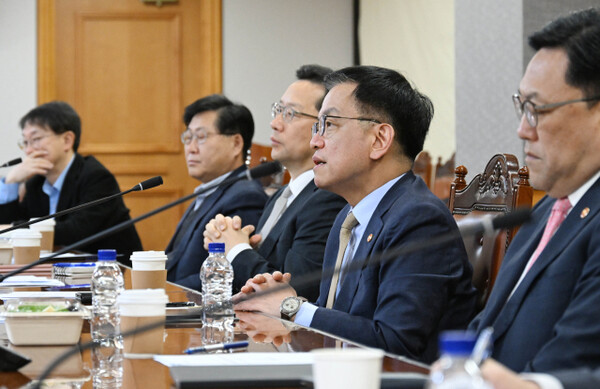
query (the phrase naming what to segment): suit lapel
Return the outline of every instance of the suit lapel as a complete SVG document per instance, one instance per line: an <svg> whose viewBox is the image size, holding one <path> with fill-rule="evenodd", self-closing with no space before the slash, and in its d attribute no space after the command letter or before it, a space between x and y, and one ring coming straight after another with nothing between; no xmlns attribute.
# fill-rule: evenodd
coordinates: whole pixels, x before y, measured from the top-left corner
<svg viewBox="0 0 600 389"><path fill-rule="evenodd" d="M293 217L300 211L299 208L303 206L306 199L314 193L317 189L313 181L310 181L308 185L304 188L285 211L269 233L267 238L259 248L259 253L265 257L269 257L273 250L275 249L281 235L285 229L280 227L286 226ZM278 193L280 195L282 191L281 189ZM270 215L270 212L266 215Z"/></svg>

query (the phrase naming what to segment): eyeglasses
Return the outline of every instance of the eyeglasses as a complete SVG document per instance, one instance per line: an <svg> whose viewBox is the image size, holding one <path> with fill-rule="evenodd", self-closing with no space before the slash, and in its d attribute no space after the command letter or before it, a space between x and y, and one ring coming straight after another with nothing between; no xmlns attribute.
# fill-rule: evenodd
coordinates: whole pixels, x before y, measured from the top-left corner
<svg viewBox="0 0 600 389"><path fill-rule="evenodd" d="M18 146L21 150L25 150L29 147L36 149L40 146L42 140L48 137L58 135L53 133L52 134L48 134L44 135L36 136L29 140L23 138L18 140L17 142Z"/></svg>
<svg viewBox="0 0 600 389"><path fill-rule="evenodd" d="M181 142L185 145L189 145L194 139L198 145L205 143L208 138L213 135L234 135L232 134L210 133L203 129L200 129L193 131L190 129L186 129L181 135Z"/></svg>
<svg viewBox="0 0 600 389"><path fill-rule="evenodd" d="M323 137L323 136L330 135L332 123L327 119L331 118L364 121L366 121L378 124L383 123L378 120L369 118L357 117L356 118L331 115L323 115L318 118L318 122L315 122L312 127L312 136L318 134Z"/></svg>
<svg viewBox="0 0 600 389"><path fill-rule="evenodd" d="M281 113L284 121L289 123L293 120L295 116L304 116L316 119L318 118L317 116L297 111L290 107L282 105L278 103L273 103L271 109L271 115L273 119L277 117Z"/></svg>
<svg viewBox="0 0 600 389"><path fill-rule="evenodd" d="M528 124L532 127L536 127L538 122L538 113L541 113L566 105L579 102L584 102L600 100L600 96L578 99L569 100L545 105L536 105L529 100L521 101L521 96L518 94L514 94L512 98L514 106L519 121L525 113Z"/></svg>

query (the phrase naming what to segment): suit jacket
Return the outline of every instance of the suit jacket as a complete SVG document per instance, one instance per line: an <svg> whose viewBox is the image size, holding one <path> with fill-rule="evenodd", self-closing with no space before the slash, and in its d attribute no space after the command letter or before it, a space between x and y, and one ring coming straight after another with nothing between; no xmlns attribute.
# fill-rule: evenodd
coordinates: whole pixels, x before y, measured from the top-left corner
<svg viewBox="0 0 600 389"><path fill-rule="evenodd" d="M442 245L426 245L428 239L449 233L457 233L457 226L447 207L429 191L424 182L409 171L388 191L376 208L352 259L353 266L360 260L363 264L362 270L348 273L344 278L332 310L324 308L332 278L322 278L317 310L310 326L362 344L428 362L436 359L438 335L441 330L465 328L474 313L476 294L471 282L472 270L460 236ZM325 251L324 268L330 271L334 268L339 244L339 234L342 223L349 209L348 205L339 215L331 231ZM369 264L371 254L381 254L410 242L423 242L425 246L422 251L386 259L378 263Z"/></svg>
<svg viewBox="0 0 600 389"><path fill-rule="evenodd" d="M219 186L217 190L204 199L193 221L187 231L182 231L183 235L178 246L174 247L174 238L179 231L182 223L180 222L173 237L165 250L168 256L167 267L167 280L193 289L202 290L199 275L201 265L209 254L204 248L203 234L206 224L219 213L228 216L239 216L250 224L257 224L267 199L267 196L261 186L255 181L240 180L232 184ZM246 170L246 166L244 165L232 172L230 177ZM192 203L183 216L182 221L192 209L194 203Z"/></svg>
<svg viewBox="0 0 600 389"><path fill-rule="evenodd" d="M512 242L506 254L493 290L485 308L471 324L471 328L479 330L489 326L494 326L494 346L493 357L515 371L548 371L580 367L600 367L600 310L598 304L600 297L600 180L597 180L568 215L531 268L511 298L507 299L522 273L526 264L538 245L555 200L546 196L534 208L532 222L522 227Z"/></svg>
<svg viewBox="0 0 600 389"><path fill-rule="evenodd" d="M76 153L73 162L67 173L60 194L57 206L57 212L120 192L120 189L113 175L97 160L92 156L84 157ZM107 202L70 213L56 219L54 245L63 246L72 244L124 221L130 220L129 212L121 197ZM46 177L38 175L33 177L26 182L26 193L21 204L17 201L6 204L0 205L0 222L4 223L49 215L49 199L42 189ZM79 248L83 251L94 253L99 249L113 248L125 256L119 261L130 265L129 253L143 249L134 225L126 229L107 237Z"/></svg>
<svg viewBox="0 0 600 389"><path fill-rule="evenodd" d="M258 250L245 250L238 254L232 263L235 277L234 282L234 290L239 290L247 280L257 274L267 272L271 273L276 270L292 273L292 285L300 295L305 297L311 301L315 301L319 294L318 287L295 284L295 278L303 275L321 271L325 246L331 227L339 211L346 205L346 201L333 193L316 188L313 180L301 191L282 215L261 245ZM276 200L281 194L283 187L268 202L257 226L257 231L262 227L270 215Z"/></svg>
<svg viewBox="0 0 600 389"><path fill-rule="evenodd" d="M596 389L600 388L600 369L579 368L579 369L564 370L550 373L560 381L564 389Z"/></svg>

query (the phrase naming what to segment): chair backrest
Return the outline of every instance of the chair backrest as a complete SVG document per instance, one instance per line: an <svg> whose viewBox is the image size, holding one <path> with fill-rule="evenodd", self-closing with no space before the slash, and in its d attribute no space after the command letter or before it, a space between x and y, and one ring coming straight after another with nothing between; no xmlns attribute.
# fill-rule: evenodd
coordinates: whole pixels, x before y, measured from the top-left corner
<svg viewBox="0 0 600 389"><path fill-rule="evenodd" d="M476 175L467 186L465 179L468 170L463 166L459 166L455 170L456 177L451 186L448 206L456 220L469 216L495 215L509 212L517 208L526 207L530 208L532 204L533 190L528 181L529 173L527 166L519 169L518 160L513 154L497 154L492 157L487 164L483 173ZM471 263L473 267L473 284L480 293L479 308L483 307L491 291L507 247L519 228L515 228L508 230L500 230L490 234L484 234L477 236L462 236Z"/></svg>
<svg viewBox="0 0 600 389"><path fill-rule="evenodd" d="M425 182L428 188L432 189L433 183L433 173L434 167L432 163L432 159L427 151L421 151L414 160L413 169L412 169L415 174L420 176Z"/></svg>

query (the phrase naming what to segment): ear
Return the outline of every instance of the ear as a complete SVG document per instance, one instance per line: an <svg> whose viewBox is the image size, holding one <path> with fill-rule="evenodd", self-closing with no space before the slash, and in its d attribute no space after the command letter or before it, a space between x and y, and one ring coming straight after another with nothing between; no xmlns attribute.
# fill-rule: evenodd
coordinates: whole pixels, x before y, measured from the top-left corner
<svg viewBox="0 0 600 389"><path fill-rule="evenodd" d="M371 159L376 160L383 158L393 146L394 142L395 132L394 128L388 123L379 124L372 129L374 132L374 140L371 147L370 156Z"/></svg>
<svg viewBox="0 0 600 389"><path fill-rule="evenodd" d="M64 151L68 151L73 149L74 144L75 140L75 135L72 131L68 131L62 134L63 138L64 146Z"/></svg>
<svg viewBox="0 0 600 389"><path fill-rule="evenodd" d="M244 143L242 136L238 133L231 136L230 137L232 140L233 151L234 155L243 155L243 151Z"/></svg>

